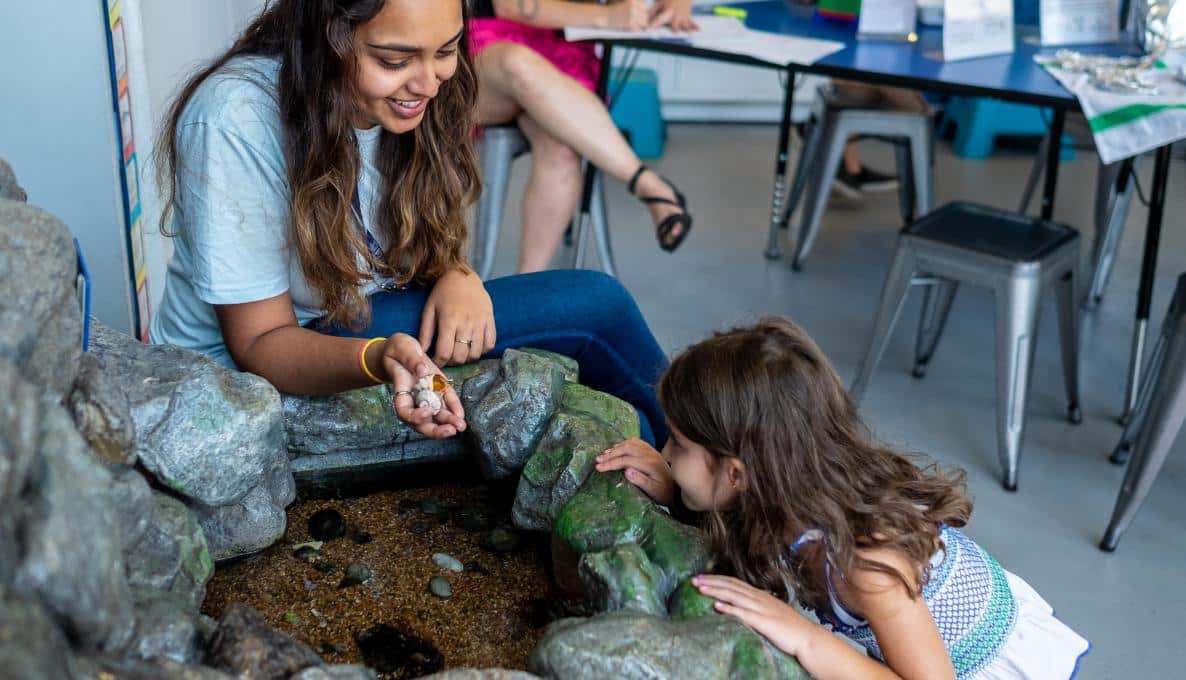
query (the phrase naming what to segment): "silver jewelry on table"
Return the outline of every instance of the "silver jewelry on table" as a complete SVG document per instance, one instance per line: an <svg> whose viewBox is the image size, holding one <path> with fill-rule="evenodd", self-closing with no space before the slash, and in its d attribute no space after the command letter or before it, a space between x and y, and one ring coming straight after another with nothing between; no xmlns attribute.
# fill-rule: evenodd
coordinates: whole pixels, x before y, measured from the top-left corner
<svg viewBox="0 0 1186 680"><path fill-rule="evenodd" d="M1123 94L1133 94L1156 95L1161 92L1149 72L1158 60L1150 54L1142 57L1111 57L1083 54L1074 50L1062 49L1051 55L1039 55L1036 59L1041 65L1050 65L1063 70L1086 74L1092 86L1104 91Z"/></svg>

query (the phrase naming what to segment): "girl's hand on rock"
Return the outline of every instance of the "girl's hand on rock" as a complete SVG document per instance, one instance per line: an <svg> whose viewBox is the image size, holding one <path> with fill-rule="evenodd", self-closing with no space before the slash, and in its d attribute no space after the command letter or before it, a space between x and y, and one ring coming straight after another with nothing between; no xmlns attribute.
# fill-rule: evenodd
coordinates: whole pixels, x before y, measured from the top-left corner
<svg viewBox="0 0 1186 680"><path fill-rule="evenodd" d="M442 372L424 353L418 340L402 332L389 337L384 344L382 360L384 368L393 381L394 393L393 406L398 417L424 436L434 439L441 439L451 437L466 429L465 414L456 392L451 384L446 388L443 398L444 406L435 417L427 404L416 408L412 394L416 382L421 378L434 376Z"/></svg>
<svg viewBox="0 0 1186 680"><path fill-rule="evenodd" d="M638 437L617 444L602 452L596 459L596 469L600 472L608 472L614 470L624 470L625 478L636 486L656 502L665 506L671 506L675 499L676 487L670 468L660 452Z"/></svg>
<svg viewBox="0 0 1186 680"><path fill-rule="evenodd" d="M737 620L767 639L782 651L793 656L798 655L805 641L818 627L785 602L768 593L735 578L715 575L701 575L693 578L692 583L700 593L715 600L714 606L717 611Z"/></svg>

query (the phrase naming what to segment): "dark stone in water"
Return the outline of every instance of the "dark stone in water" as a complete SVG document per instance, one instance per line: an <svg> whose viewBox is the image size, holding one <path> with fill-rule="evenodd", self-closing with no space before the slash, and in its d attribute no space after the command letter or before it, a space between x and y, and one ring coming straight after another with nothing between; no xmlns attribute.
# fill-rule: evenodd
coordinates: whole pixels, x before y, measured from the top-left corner
<svg viewBox="0 0 1186 680"><path fill-rule="evenodd" d="M426 534L431 528L431 524L421 520L412 523L408 530L415 534Z"/></svg>
<svg viewBox="0 0 1186 680"><path fill-rule="evenodd" d="M468 562L464 566L466 572L483 575L490 575L490 571L481 564L475 561Z"/></svg>
<svg viewBox="0 0 1186 680"><path fill-rule="evenodd" d="M429 589L432 594L442 599L446 599L452 596L453 592L452 586L448 580L441 576L436 576L431 579L429 583Z"/></svg>
<svg viewBox="0 0 1186 680"><path fill-rule="evenodd" d="M420 505L418 502L410 499L403 499L399 501L397 515L404 516L410 514L419 509Z"/></svg>
<svg viewBox="0 0 1186 680"><path fill-rule="evenodd" d="M421 503L420 509L423 513L430 516L435 517L448 514L448 510L445 505L443 500L437 496L430 496Z"/></svg>
<svg viewBox="0 0 1186 680"><path fill-rule="evenodd" d="M490 518L488 513L483 509L462 507L453 512L453 519L456 525L465 531L476 532L484 531L490 527Z"/></svg>
<svg viewBox="0 0 1186 680"><path fill-rule="evenodd" d="M443 657L432 643L412 635L402 632L389 624L380 624L357 634L356 639L366 665L381 673L392 674L393 679L416 678L434 673L443 668Z"/></svg>
<svg viewBox="0 0 1186 680"><path fill-rule="evenodd" d="M319 555L319 551L311 546L305 545L299 547L293 551L294 558L311 564L316 562Z"/></svg>
<svg viewBox="0 0 1186 680"><path fill-rule="evenodd" d="M553 613L553 607L551 602L544 598L534 598L521 603L518 613L520 620L527 626L532 629L539 629L549 624L556 618Z"/></svg>
<svg viewBox="0 0 1186 680"><path fill-rule="evenodd" d="M330 654L341 653L345 653L346 650L342 647L334 643L326 641L324 641L316 648L317 654L324 656Z"/></svg>
<svg viewBox="0 0 1186 680"><path fill-rule="evenodd" d="M353 563L347 568L346 575L339 584L338 588L345 588L364 583L370 579L372 575L371 571L364 563Z"/></svg>
<svg viewBox="0 0 1186 680"><path fill-rule="evenodd" d="M309 518L308 525L310 535L314 540L323 541L328 541L342 536L345 531L345 523L340 513L332 509L324 509L315 513Z"/></svg>
<svg viewBox="0 0 1186 680"><path fill-rule="evenodd" d="M495 553L508 553L513 551L519 546L520 538L518 533L509 529L500 527L491 530L483 534L480 540L480 544L482 548Z"/></svg>
<svg viewBox="0 0 1186 680"><path fill-rule="evenodd" d="M347 528L347 535L355 544L366 544L372 542L374 536L357 525L351 524Z"/></svg>
<svg viewBox="0 0 1186 680"><path fill-rule="evenodd" d="M325 574L331 574L339 569L338 565L332 562L323 560L320 560L314 563L314 568L318 571Z"/></svg>

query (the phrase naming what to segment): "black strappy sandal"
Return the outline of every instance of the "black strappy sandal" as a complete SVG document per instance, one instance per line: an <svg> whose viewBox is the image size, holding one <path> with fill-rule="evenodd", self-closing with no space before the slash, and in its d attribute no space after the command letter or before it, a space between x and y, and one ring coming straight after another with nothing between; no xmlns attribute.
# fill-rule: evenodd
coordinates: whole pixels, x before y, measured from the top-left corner
<svg viewBox="0 0 1186 680"><path fill-rule="evenodd" d="M658 176L673 191L676 201L659 197L648 197L638 196L635 192L636 184L643 173L650 169L644 164L639 167L630 180L627 187L629 192L637 197L645 204L658 204L671 205L680 208L682 212L670 215L663 219L656 227L656 237L662 250L669 252L675 251L683 242L691 231L693 223L692 217L687 211L685 196L665 177ZM684 227L680 234L672 241L667 241L676 228L680 226Z"/></svg>

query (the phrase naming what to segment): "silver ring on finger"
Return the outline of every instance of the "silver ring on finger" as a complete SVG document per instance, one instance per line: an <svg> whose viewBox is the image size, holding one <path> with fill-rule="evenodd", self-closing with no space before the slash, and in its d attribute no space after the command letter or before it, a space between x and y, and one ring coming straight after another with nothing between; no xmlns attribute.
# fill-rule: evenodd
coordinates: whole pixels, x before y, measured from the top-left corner
<svg viewBox="0 0 1186 680"><path fill-rule="evenodd" d="M470 339L462 340L463 339L458 339L454 342L461 344L462 344L468 347L472 346L474 340Z"/></svg>
<svg viewBox="0 0 1186 680"><path fill-rule="evenodd" d="M400 390L393 393L393 398L397 398L403 395L411 396L412 392L408 390Z"/></svg>

